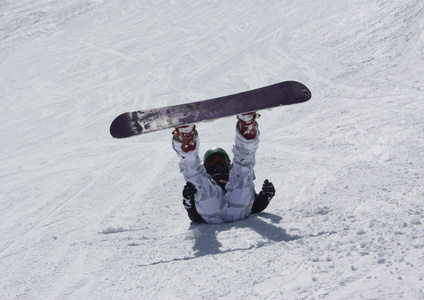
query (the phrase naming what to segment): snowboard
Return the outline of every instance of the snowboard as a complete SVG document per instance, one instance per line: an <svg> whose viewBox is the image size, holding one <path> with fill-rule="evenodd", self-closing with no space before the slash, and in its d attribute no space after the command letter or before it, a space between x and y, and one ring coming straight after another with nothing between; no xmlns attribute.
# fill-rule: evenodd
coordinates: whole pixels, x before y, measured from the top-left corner
<svg viewBox="0 0 424 300"><path fill-rule="evenodd" d="M286 81L256 89L212 99L158 108L123 113L114 119L110 127L110 134L115 138L125 138L187 124L191 124L230 116L238 114L261 110L286 105L290 105L308 101L311 97L311 93L309 89L301 83L294 81Z"/></svg>

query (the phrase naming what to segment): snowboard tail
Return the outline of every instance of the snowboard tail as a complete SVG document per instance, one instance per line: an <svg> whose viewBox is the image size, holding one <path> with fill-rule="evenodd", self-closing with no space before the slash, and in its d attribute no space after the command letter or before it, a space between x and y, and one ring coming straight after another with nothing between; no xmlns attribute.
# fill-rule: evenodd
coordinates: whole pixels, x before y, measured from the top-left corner
<svg viewBox="0 0 424 300"><path fill-rule="evenodd" d="M280 83L248 91L207 100L158 108L124 113L115 118L110 127L110 134L115 138L124 138L156 131L175 127L186 124L196 123L208 120L212 120L233 115L281 106L305 102L311 98L311 91L304 85L295 81L286 81Z"/></svg>

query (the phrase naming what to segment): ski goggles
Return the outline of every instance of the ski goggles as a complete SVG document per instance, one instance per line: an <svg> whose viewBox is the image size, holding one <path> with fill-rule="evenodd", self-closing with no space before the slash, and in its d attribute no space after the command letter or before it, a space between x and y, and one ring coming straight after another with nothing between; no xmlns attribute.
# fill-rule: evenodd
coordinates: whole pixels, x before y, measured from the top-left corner
<svg viewBox="0 0 424 300"><path fill-rule="evenodd" d="M205 164L205 167L208 169L213 167L218 164L225 166L228 166L229 164L229 159L224 155L220 153L216 153L218 154L214 154L209 157L208 158Z"/></svg>

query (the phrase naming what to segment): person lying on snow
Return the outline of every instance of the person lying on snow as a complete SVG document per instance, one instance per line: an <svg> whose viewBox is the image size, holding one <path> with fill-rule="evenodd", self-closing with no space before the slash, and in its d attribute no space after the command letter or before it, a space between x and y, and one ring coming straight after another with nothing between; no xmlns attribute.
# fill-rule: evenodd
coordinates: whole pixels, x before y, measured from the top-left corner
<svg viewBox="0 0 424 300"><path fill-rule="evenodd" d="M254 172L255 154L259 144L259 134L256 111L250 113L237 115L237 119L235 143L232 149L234 156L232 165L226 150L219 148L212 148L204 154L203 165L199 155L199 137L194 125L184 125L176 128L173 134L172 145L180 159L179 168L187 183L183 190L183 203L190 219L194 222L219 223L228 222L244 219L249 215L263 211L276 193L273 184L266 179L260 193L256 194L253 182L255 178Z"/></svg>

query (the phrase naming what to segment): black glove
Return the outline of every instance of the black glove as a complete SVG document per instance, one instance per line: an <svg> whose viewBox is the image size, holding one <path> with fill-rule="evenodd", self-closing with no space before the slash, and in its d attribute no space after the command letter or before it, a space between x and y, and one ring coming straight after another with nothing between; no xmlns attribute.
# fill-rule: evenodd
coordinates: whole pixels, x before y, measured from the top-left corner
<svg viewBox="0 0 424 300"><path fill-rule="evenodd" d="M186 209L189 209L193 207L194 201L194 197L197 192L196 188L195 187L192 183L188 182L187 182L183 189L182 196L183 194L183 204Z"/></svg>
<svg viewBox="0 0 424 300"><path fill-rule="evenodd" d="M275 193L275 189L272 183L267 180L265 180L261 191L260 194L266 195L268 202L274 197Z"/></svg>

